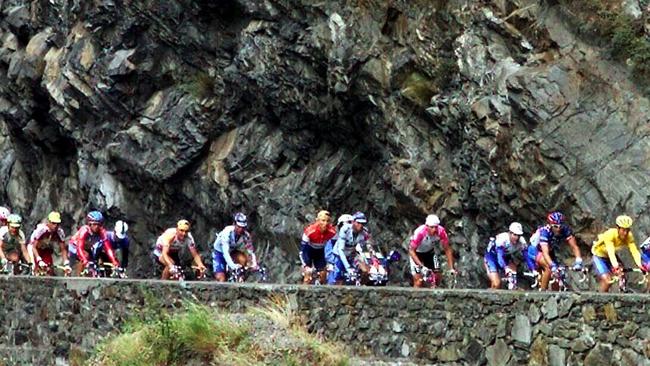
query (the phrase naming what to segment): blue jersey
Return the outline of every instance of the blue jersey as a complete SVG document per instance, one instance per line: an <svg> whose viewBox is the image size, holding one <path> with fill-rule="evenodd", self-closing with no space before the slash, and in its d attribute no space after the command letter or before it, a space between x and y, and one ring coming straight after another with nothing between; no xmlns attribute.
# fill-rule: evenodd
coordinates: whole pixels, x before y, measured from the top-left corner
<svg viewBox="0 0 650 366"><path fill-rule="evenodd" d="M549 225L540 226L530 238L530 244L534 246L539 250L541 250L541 245L545 244L549 246L549 250L553 251L557 249L563 241L565 241L574 236L572 229L566 224L561 224L559 234L555 235L553 231Z"/></svg>
<svg viewBox="0 0 650 366"><path fill-rule="evenodd" d="M119 249L128 248L129 246L129 240L128 235L124 237L126 238L121 239L116 236L114 232L115 231L108 231L107 236L112 248L115 250Z"/></svg>

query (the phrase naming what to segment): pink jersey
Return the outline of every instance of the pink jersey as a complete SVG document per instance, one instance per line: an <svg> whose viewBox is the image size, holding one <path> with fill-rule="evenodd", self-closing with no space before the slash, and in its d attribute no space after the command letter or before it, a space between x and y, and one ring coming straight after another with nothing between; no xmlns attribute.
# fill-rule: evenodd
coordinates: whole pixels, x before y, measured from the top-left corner
<svg viewBox="0 0 650 366"><path fill-rule="evenodd" d="M449 244L448 237L445 229L440 225L437 226L437 230L433 235L429 235L428 231L428 227L425 225L421 225L415 230L413 235L410 241L410 248L415 250L420 253L426 253L432 251L437 244L441 243L443 247L447 247Z"/></svg>

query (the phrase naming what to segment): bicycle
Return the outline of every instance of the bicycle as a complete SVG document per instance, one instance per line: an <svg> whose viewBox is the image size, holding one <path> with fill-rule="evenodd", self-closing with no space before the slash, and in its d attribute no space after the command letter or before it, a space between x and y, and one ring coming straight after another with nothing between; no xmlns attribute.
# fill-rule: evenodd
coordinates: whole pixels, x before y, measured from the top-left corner
<svg viewBox="0 0 650 366"><path fill-rule="evenodd" d="M307 278L307 281L303 281L304 283L317 286L326 284L327 282L322 283L321 280L321 273L324 271L328 271L328 269L327 268L320 271L317 270L316 267L312 266L313 267L308 267L303 270L303 278Z"/></svg>
<svg viewBox="0 0 650 366"><path fill-rule="evenodd" d="M266 267L259 265L256 268L240 267L235 270L228 270L228 282L237 283L242 283L247 282L251 275L257 275L258 278L256 282L267 282L268 280ZM319 276L315 276L313 277L319 278ZM316 280L319 282L316 284L320 284L319 280Z"/></svg>
<svg viewBox="0 0 650 366"><path fill-rule="evenodd" d="M345 285L352 286L361 286L361 276L358 270L351 268L351 270L345 272L344 277L344 279Z"/></svg>
<svg viewBox="0 0 650 366"><path fill-rule="evenodd" d="M63 277L70 277L72 273L72 268L69 266L56 265L55 268L56 269L62 271L63 275Z"/></svg>
<svg viewBox="0 0 650 366"><path fill-rule="evenodd" d="M637 292L640 290L635 290L627 287L627 277L625 273L641 273L641 279L635 283L643 287L640 291L647 291L646 287L649 279L647 278L650 276L650 272L645 272L638 268L633 268L631 269L624 269L622 273L618 275L613 274L610 279L609 283L612 284L618 282L619 292Z"/></svg>

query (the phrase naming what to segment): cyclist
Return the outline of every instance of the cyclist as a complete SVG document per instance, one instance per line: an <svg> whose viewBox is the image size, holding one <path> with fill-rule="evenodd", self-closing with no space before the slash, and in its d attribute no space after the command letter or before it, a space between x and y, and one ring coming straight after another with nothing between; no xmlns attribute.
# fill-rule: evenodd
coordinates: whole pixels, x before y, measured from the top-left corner
<svg viewBox="0 0 650 366"><path fill-rule="evenodd" d="M547 224L539 227L531 237L530 242L526 254L526 261L530 270L536 272L538 268L542 269L540 288L544 290L548 288L549 281L552 274L557 275L558 271L558 266L556 256L556 251L563 240L570 246L575 258L573 270L582 270L582 260L580 251L575 237L571 228L565 221L565 216L560 212L555 211L548 214L547 219Z"/></svg>
<svg viewBox="0 0 650 366"><path fill-rule="evenodd" d="M334 273L333 269L336 264L338 256L333 253L333 248L335 244L338 239L338 235L341 231L343 225L348 224L352 224L354 220L353 216L349 214L342 214L337 220L336 228L337 232L333 238L328 241L325 247L324 251L327 264L327 284L333 284L337 281L334 278Z"/></svg>
<svg viewBox="0 0 650 366"><path fill-rule="evenodd" d="M309 225L304 229L300 245L300 259L302 264L303 280L304 284L309 284L311 276L312 268L314 268L318 274L321 283L325 283L327 275L326 269L325 246L329 240L333 238L336 234L336 228L330 223L331 215L329 211L323 210L318 212L315 222Z"/></svg>
<svg viewBox="0 0 650 366"><path fill-rule="evenodd" d="M90 211L86 217L86 225L83 225L72 237L69 242L68 249L72 263L72 267L76 266L76 272L78 276L81 273L84 267L88 266L90 262L98 264L100 260L105 261L110 261L116 269L120 268L120 264L115 257L110 243L108 239L107 232L103 225L104 218L100 211Z"/></svg>
<svg viewBox="0 0 650 366"><path fill-rule="evenodd" d="M508 232L499 233L496 237L491 237L488 244L484 258L484 263L490 282L490 289L499 289L501 284L500 271L504 271L507 276L511 278L516 275L517 270L515 262L512 260L512 256L516 251L521 250L526 246L526 242L523 236L523 228L521 224L517 222L513 222L509 226Z"/></svg>
<svg viewBox="0 0 650 366"><path fill-rule="evenodd" d="M426 217L425 224L418 227L414 232L410 240L409 251L410 267L413 280L413 285L418 288L423 286L423 278L421 272L422 267L434 270L434 257L436 253L435 247L441 245L445 253L450 271L456 274L453 251L449 243L448 237L445 228L441 226L438 216L432 214Z"/></svg>
<svg viewBox="0 0 650 366"><path fill-rule="evenodd" d="M171 274L179 268L183 264L181 260L182 251L189 250L199 271L203 273L206 269L196 248L195 242L190 232L190 221L182 219L177 222L177 226L165 230L157 239L153 255L156 263L159 267L163 267L161 279L169 279Z"/></svg>
<svg viewBox="0 0 650 366"><path fill-rule="evenodd" d="M650 237L648 237L640 246L642 262L644 271L646 272L650 272Z"/></svg>
<svg viewBox="0 0 650 366"><path fill-rule="evenodd" d="M9 209L5 207L0 207L0 227L5 226L7 225L7 221L10 214L11 214Z"/></svg>
<svg viewBox="0 0 650 366"><path fill-rule="evenodd" d="M213 246L213 271L216 280L220 282L226 282L226 269L236 270L246 265L249 260L244 253L245 250L250 257L250 269L257 269L258 266L250 233L246 230L247 226L247 216L240 212L234 215L234 221L232 225L227 226L220 232L216 236Z"/></svg>
<svg viewBox="0 0 650 366"><path fill-rule="evenodd" d="M26 261L28 257L27 252L25 236L21 229L22 218L16 214L12 214L7 217L8 225L0 227L0 262L3 271L6 271L6 266L9 260L14 264L13 269L14 274L18 273L18 265L22 256Z"/></svg>
<svg viewBox="0 0 650 366"><path fill-rule="evenodd" d="M633 258L636 265L643 270L641 260L641 256L635 242L631 229L633 222L632 218L626 215L621 215L616 218L615 222L617 227L609 229L598 235L597 240L593 242L591 250L593 257L594 268L599 279L600 287L600 292L607 292L612 282L612 273L618 276L623 275L623 268L619 264L620 260L617 257L616 252L627 246Z"/></svg>
<svg viewBox="0 0 650 366"><path fill-rule="evenodd" d="M372 237L366 226L368 220L363 212L356 212L352 217L352 223L344 223L341 227L336 241L333 246L332 252L335 257L333 272L328 279L328 284L340 284L343 282L345 273L353 274L356 266L363 274L367 275L369 271L369 267L362 255L365 250L373 254Z"/></svg>
<svg viewBox="0 0 650 366"><path fill-rule="evenodd" d="M48 268L49 275L53 273L53 255L55 245L59 246L61 253L61 258L63 266L69 270L70 264L67 251L64 240L65 236L63 229L60 228L61 216L59 212L53 211L48 214L46 222L38 224L36 228L31 234L27 248L29 259L29 263L36 265L42 268Z"/></svg>
<svg viewBox="0 0 650 366"><path fill-rule="evenodd" d="M112 248L117 252L120 252L120 261L122 268L126 269L128 265L129 251L129 238L127 233L128 229L128 224L125 222L120 220L115 223L114 230L107 233L107 236Z"/></svg>

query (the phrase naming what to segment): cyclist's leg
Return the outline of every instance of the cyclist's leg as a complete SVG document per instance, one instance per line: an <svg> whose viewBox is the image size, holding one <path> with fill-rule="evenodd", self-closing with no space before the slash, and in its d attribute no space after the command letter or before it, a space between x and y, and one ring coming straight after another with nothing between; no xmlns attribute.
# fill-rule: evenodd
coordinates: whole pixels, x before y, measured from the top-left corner
<svg viewBox="0 0 650 366"><path fill-rule="evenodd" d="M315 268L316 268L317 274L319 276L319 280L321 284L325 284L327 280L327 273L326 269L327 263L325 257L325 249L324 248L320 249L312 249L311 257Z"/></svg>
<svg viewBox="0 0 650 366"><path fill-rule="evenodd" d="M409 265L410 271L412 278L413 283L413 287L418 288L422 286L422 275L419 273L417 273L417 265L409 255Z"/></svg>
<svg viewBox="0 0 650 366"><path fill-rule="evenodd" d="M213 253L213 271L215 279L219 282L226 282L226 261L221 252L215 250Z"/></svg>
<svg viewBox="0 0 650 366"><path fill-rule="evenodd" d="M344 275L346 271L345 267L342 260L337 256L336 257L335 262L333 267L333 271L331 273L328 277L328 284L333 285L342 285L344 280Z"/></svg>
<svg viewBox="0 0 650 366"><path fill-rule="evenodd" d="M608 292L611 285L611 264L608 258L605 258L594 255L592 258L594 269L599 281L599 287L601 292Z"/></svg>
<svg viewBox="0 0 650 366"><path fill-rule="evenodd" d="M484 266L486 270L488 278L490 282L490 289L499 289L501 285L501 280L499 272L499 267L497 263L496 255L492 253L487 253L484 257Z"/></svg>
<svg viewBox="0 0 650 366"><path fill-rule="evenodd" d="M550 266L545 259L541 251L540 250L535 258L536 265L541 269L541 273L540 288L543 290L547 290L551 275L551 270Z"/></svg>

